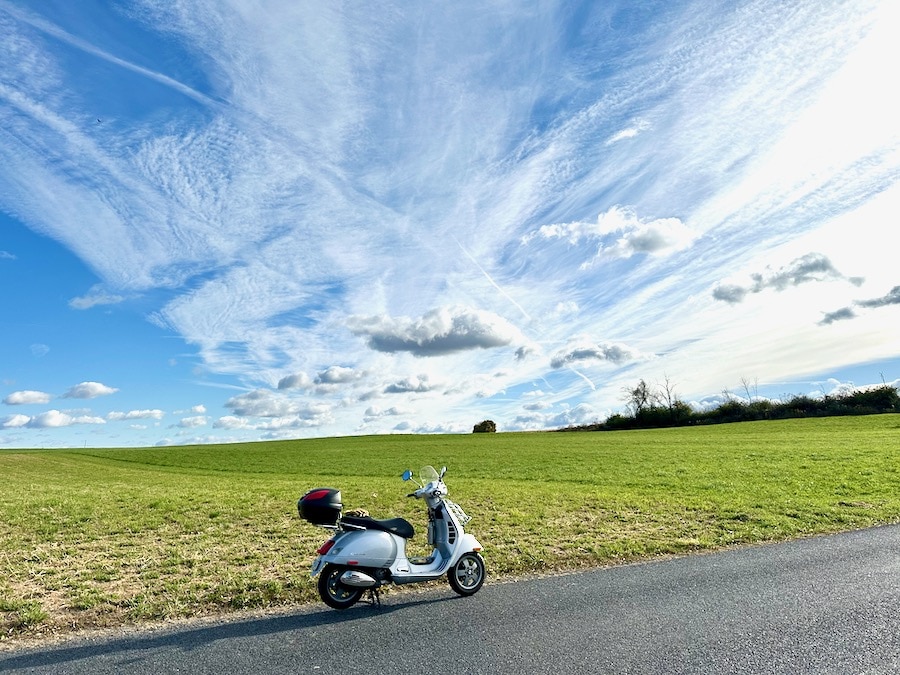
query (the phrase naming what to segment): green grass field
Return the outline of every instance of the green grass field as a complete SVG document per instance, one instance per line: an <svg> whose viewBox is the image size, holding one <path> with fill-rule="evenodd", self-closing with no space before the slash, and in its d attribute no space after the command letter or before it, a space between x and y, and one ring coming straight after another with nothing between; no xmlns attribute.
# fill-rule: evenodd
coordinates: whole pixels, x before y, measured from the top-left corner
<svg viewBox="0 0 900 675"><path fill-rule="evenodd" d="M312 487L329 486L341 488L345 508L364 507L375 517L406 516L418 529L411 552L424 553L425 514L421 502L404 498L410 487L398 478L404 469L447 465L450 494L473 518L468 527L482 542L490 578L582 568L900 521L900 414L751 423L632 432L496 434L358 437L236 445L139 449L0 451L0 638L306 602L317 598L308 570L316 549L329 534L298 519L295 500Z"/></svg>

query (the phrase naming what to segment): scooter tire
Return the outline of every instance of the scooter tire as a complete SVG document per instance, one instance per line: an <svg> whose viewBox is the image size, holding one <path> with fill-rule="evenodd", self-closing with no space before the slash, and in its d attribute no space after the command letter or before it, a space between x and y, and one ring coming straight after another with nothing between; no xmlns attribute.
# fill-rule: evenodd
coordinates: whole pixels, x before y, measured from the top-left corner
<svg viewBox="0 0 900 675"><path fill-rule="evenodd" d="M347 609L359 601L363 593L363 589L351 587L341 583L340 577L348 568L331 564L327 564L319 575L318 584L318 592L323 602L330 607L339 610Z"/></svg>
<svg viewBox="0 0 900 675"><path fill-rule="evenodd" d="M485 565L482 556L475 552L469 552L462 555L455 565L448 571L448 580L451 587L456 593L462 596L469 596L475 594L482 586L486 577Z"/></svg>

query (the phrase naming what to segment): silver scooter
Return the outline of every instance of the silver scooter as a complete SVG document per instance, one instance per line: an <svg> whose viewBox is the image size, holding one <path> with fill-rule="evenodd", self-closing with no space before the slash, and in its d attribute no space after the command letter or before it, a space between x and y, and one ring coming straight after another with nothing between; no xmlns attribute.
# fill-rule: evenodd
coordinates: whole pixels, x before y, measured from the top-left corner
<svg viewBox="0 0 900 675"><path fill-rule="evenodd" d="M318 556L312 566L312 577L319 575L318 590L322 601L334 609L346 609L358 602L366 590L371 591L373 603L378 601L377 588L389 583L404 584L435 580L446 574L451 588L460 595L469 596L477 592L484 582L486 574L481 545L473 535L465 532L464 527L470 519L457 504L447 499L447 488L443 480L446 467L439 474L431 465L421 469L419 482L414 480L412 472L408 470L402 476L404 481L413 480L419 488L406 496L425 500L428 510L428 543L434 547L432 553L425 557L407 558L406 542L414 536L414 527L402 517L380 520L364 515L343 515L340 491L333 488L318 488L310 491L297 502L300 516L312 524L335 531L334 535L317 550Z"/></svg>

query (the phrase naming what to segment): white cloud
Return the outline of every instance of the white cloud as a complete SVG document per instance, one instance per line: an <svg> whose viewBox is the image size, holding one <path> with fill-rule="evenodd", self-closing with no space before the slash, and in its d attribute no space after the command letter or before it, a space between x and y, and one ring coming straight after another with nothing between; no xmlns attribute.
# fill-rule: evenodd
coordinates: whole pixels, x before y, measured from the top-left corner
<svg viewBox="0 0 900 675"><path fill-rule="evenodd" d="M178 422L177 426L181 428L194 428L204 426L208 423L207 416L199 415L198 416L194 416L183 418Z"/></svg>
<svg viewBox="0 0 900 675"><path fill-rule="evenodd" d="M9 252L4 250L0 250L0 260L15 260L17 259L15 255Z"/></svg>
<svg viewBox="0 0 900 675"><path fill-rule="evenodd" d="M854 300L853 305L857 307L861 307L865 309L878 309L882 307L888 307L892 305L900 305L900 286L894 286L891 290L881 296L862 300ZM860 317L852 307L842 307L829 312L825 312L818 325L826 326L834 323L837 321L845 321Z"/></svg>
<svg viewBox="0 0 900 675"><path fill-rule="evenodd" d="M828 257L820 253L813 252L806 254L775 270L767 266L763 272L751 273L752 284L745 286L734 284L722 284L713 289L713 298L733 304L740 303L749 293L759 293L767 289L780 291L806 283L841 280L847 279L854 286L860 286L863 280L858 277L847 278L836 269Z"/></svg>
<svg viewBox="0 0 900 675"><path fill-rule="evenodd" d="M609 410L599 411L589 404L579 404L571 407L565 406L561 411L546 413L535 411L525 414L516 416L507 426L508 431L522 431L565 428L572 426L581 426L599 422L609 416Z"/></svg>
<svg viewBox="0 0 900 675"><path fill-rule="evenodd" d="M420 393L424 393L434 390L436 385L431 382L428 374L421 374L417 376L409 376L393 382L385 386L384 393L389 394Z"/></svg>
<svg viewBox="0 0 900 675"><path fill-rule="evenodd" d="M837 310L825 313L819 324L822 325L829 325L839 321L854 319L857 316L853 309L849 307L845 307Z"/></svg>
<svg viewBox="0 0 900 675"><path fill-rule="evenodd" d="M457 306L437 308L415 320L405 317L392 318L384 315L369 317L354 316L348 322L354 334L366 337L369 347L377 351L391 353L408 352L416 356L437 356L475 349L489 349L508 345L514 342L525 342L518 329L500 316L487 311Z"/></svg>
<svg viewBox="0 0 900 675"><path fill-rule="evenodd" d="M183 410L178 410L174 411L174 414L179 415L183 415L189 413L192 415L201 415L207 412L206 406L202 404L198 404L190 407L189 409Z"/></svg>
<svg viewBox="0 0 900 675"><path fill-rule="evenodd" d="M577 302L569 300L570 301L561 301L557 303L554 309L554 316L561 318L570 315L577 314L580 308Z"/></svg>
<svg viewBox="0 0 900 675"><path fill-rule="evenodd" d="M594 362L607 362L618 365L640 358L644 358L639 352L623 344L606 342L598 343L583 339L573 342L554 354L550 363L552 368L557 369L572 365L587 364Z"/></svg>
<svg viewBox="0 0 900 675"><path fill-rule="evenodd" d="M26 426L33 428L55 428L66 427L78 424L105 424L104 418L87 415L79 415L75 416L53 409L31 417Z"/></svg>
<svg viewBox="0 0 900 675"><path fill-rule="evenodd" d="M30 416L19 414L15 414L5 418L0 426L4 428L18 428L26 426L30 422L31 418Z"/></svg>
<svg viewBox="0 0 900 675"><path fill-rule="evenodd" d="M44 392L29 390L24 390L11 393L3 399L3 403L7 405L45 404L53 398L52 395Z"/></svg>
<svg viewBox="0 0 900 675"><path fill-rule="evenodd" d="M323 371L319 372L315 380L316 384L324 384L326 385L351 383L363 377L364 373L358 371L352 368L339 366L332 366ZM279 389L283 388L279 385Z"/></svg>
<svg viewBox="0 0 900 675"><path fill-rule="evenodd" d="M213 428L230 429L255 429L254 425L245 418L233 416L222 416L213 423Z"/></svg>
<svg viewBox="0 0 900 675"><path fill-rule="evenodd" d="M279 380L277 387L280 390L299 388L305 388L311 386L312 382L308 375L302 372L299 372L286 376Z"/></svg>
<svg viewBox="0 0 900 675"><path fill-rule="evenodd" d="M642 132L647 130L650 126L649 122L645 120L639 120L635 123L617 132L606 141L606 145L608 146L623 140L630 139L635 137Z"/></svg>
<svg viewBox="0 0 900 675"><path fill-rule="evenodd" d="M36 343L29 346L32 353L36 358L40 358L46 356L50 352L50 348L48 345L40 343Z"/></svg>
<svg viewBox="0 0 900 675"><path fill-rule="evenodd" d="M304 413L283 417L268 418L262 422L256 425L255 429L266 431L284 431L313 428L318 427L330 421L330 410L325 410L316 414L306 414Z"/></svg>
<svg viewBox="0 0 900 675"><path fill-rule="evenodd" d="M110 387L98 382L86 381L72 387L61 397L65 398L90 399L101 396L110 395L119 391L117 388Z"/></svg>
<svg viewBox="0 0 900 675"><path fill-rule="evenodd" d="M122 302L125 298L121 295L108 292L100 285L96 285L90 289L86 295L70 299L69 306L74 309L83 310L102 305L118 304Z"/></svg>
<svg viewBox="0 0 900 675"><path fill-rule="evenodd" d="M900 305L900 286L894 286L889 292L882 296L865 300L856 301L857 306L868 308L878 308L893 305Z"/></svg>
<svg viewBox="0 0 900 675"><path fill-rule="evenodd" d="M393 431L404 433L425 434L451 434L468 433L472 431L472 427L456 423L441 423L428 421L420 423L405 421L394 426Z"/></svg>
<svg viewBox="0 0 900 675"><path fill-rule="evenodd" d="M595 223L577 221L566 223L545 225L524 239L527 244L536 236L546 239L566 239L570 245L578 245L585 239L596 246L595 258L619 258L626 259L638 254L663 255L683 250L691 244L698 235L677 218L665 218L646 221L639 218L632 207L614 206L599 215Z"/></svg>
<svg viewBox="0 0 900 675"><path fill-rule="evenodd" d="M304 420L313 424L320 424L330 416L331 406L325 403L311 403L294 399L267 389L258 389L253 391L233 397L226 401L225 406L230 408L235 418L248 417L259 417L283 420Z"/></svg>
<svg viewBox="0 0 900 675"><path fill-rule="evenodd" d="M165 414L162 410L156 409L146 409L144 410L134 410L126 412L113 411L107 414L106 419L109 421L117 421L141 419L154 419L159 420L163 418Z"/></svg>
<svg viewBox="0 0 900 675"><path fill-rule="evenodd" d="M387 417L408 416L414 416L416 411L413 407L406 407L394 406L385 409L375 406L368 407L364 414L364 422L370 422Z"/></svg>

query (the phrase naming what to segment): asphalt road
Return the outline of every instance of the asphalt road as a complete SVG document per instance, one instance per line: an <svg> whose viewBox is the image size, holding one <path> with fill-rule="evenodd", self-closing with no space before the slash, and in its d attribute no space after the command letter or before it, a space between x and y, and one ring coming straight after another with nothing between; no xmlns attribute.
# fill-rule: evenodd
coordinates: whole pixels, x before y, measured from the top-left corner
<svg viewBox="0 0 900 675"><path fill-rule="evenodd" d="M79 674L128 673L341 673L677 673L900 673L900 525L835 535L554 577L486 585L475 597L459 598L447 587L387 596L381 609L361 605L341 613L318 605L275 616L182 626L116 637L79 639L39 649L29 648L0 653L0 671Z"/></svg>

